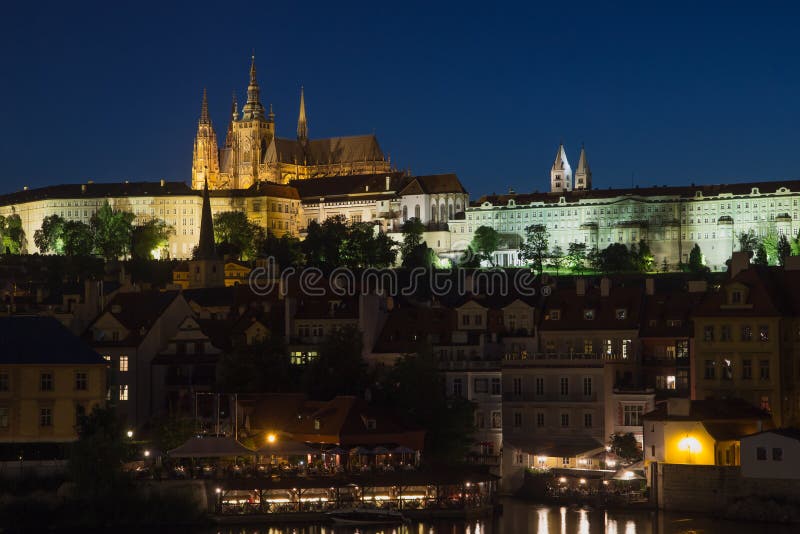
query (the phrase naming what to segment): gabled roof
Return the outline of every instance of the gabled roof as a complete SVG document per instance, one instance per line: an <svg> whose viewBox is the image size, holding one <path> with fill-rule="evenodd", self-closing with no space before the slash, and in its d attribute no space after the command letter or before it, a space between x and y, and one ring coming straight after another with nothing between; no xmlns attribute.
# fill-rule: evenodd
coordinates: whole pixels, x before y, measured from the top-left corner
<svg viewBox="0 0 800 534"><path fill-rule="evenodd" d="M621 330L638 329L644 289L637 285L630 287L612 287L608 296L602 296L600 288L596 287L588 287L583 295L578 295L575 288L557 288L546 298L541 315L540 329L544 331L553 330ZM559 310L559 320L545 320L552 310ZM585 318L585 310L593 310L594 318L589 320ZM625 319L617 319L617 310L625 310Z"/></svg>
<svg viewBox="0 0 800 534"><path fill-rule="evenodd" d="M763 435L764 434L775 434L783 437L800 441L800 429L796 428L777 428L754 433L742 437L746 438Z"/></svg>
<svg viewBox="0 0 800 534"><path fill-rule="evenodd" d="M751 265L748 269L742 271L721 287L719 291L707 294L706 298L696 307L693 316L697 317L712 316L781 316L796 315L800 313L800 305L797 300L800 296L800 271L786 271L782 268ZM729 306L727 302L727 294L725 287L740 285L749 289L747 301L740 306Z"/></svg>
<svg viewBox="0 0 800 534"><path fill-rule="evenodd" d="M275 138L275 147L279 160L284 163L306 164L310 165L384 161L384 155L374 134L308 140L305 145L296 139Z"/></svg>
<svg viewBox="0 0 800 534"><path fill-rule="evenodd" d="M180 292L175 290L165 291L147 291L118 293L108 304L104 310L92 323L86 332L88 336L93 326L107 314L111 316L130 333L127 339L121 339L112 343L117 344L123 344L136 343L148 333L150 329L172 303L180 296ZM109 340L103 340L104 344Z"/></svg>
<svg viewBox="0 0 800 534"><path fill-rule="evenodd" d="M53 364L106 365L105 360L53 317L35 316L12 316L0 318L0 364Z"/></svg>
<svg viewBox="0 0 800 534"><path fill-rule="evenodd" d="M466 193L466 191L458 178L455 174L449 173L450 174L427 175L412 177L407 185L400 191L400 195L418 194L422 193L426 194L449 193Z"/></svg>
<svg viewBox="0 0 800 534"><path fill-rule="evenodd" d="M328 177L296 180L291 181L290 185L297 190L300 198L307 202L318 202L320 198L332 199L341 196L351 196L356 195L360 197L389 196L396 196L398 190L407 183L407 177L399 172L335 176ZM386 188L386 177L389 177L389 189Z"/></svg>

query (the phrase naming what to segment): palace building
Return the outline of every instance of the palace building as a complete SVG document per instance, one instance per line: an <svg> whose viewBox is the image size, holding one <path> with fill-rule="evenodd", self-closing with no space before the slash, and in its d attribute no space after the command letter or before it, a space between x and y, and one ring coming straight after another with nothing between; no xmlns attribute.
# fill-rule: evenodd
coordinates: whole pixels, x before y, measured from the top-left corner
<svg viewBox="0 0 800 534"><path fill-rule="evenodd" d="M207 94L203 92L202 108L194 145L192 172L192 187L200 190L207 179L210 189L245 189L264 181L285 184L293 180L359 174L378 174L391 172L391 165L381 150L375 135L364 135L318 139L310 139L303 88L301 88L296 139L278 138L276 131L276 116L271 107L267 113L261 101L260 88L257 81L254 56L251 63L246 102L240 112L234 95L230 119L224 145L220 148L209 116Z"/></svg>

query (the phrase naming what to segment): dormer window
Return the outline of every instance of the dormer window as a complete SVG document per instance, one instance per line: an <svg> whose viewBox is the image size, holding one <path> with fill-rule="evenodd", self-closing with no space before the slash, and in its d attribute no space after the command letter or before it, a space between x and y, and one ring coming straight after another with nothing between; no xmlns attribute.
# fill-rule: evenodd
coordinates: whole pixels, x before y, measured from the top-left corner
<svg viewBox="0 0 800 534"><path fill-rule="evenodd" d="M319 429L320 431L321 423L321 422L319 418L316 418L313 420L314 430L318 431Z"/></svg>
<svg viewBox="0 0 800 534"><path fill-rule="evenodd" d="M627 317L627 310L623 308L621 308L616 310L616 319L619 320L625 320Z"/></svg>
<svg viewBox="0 0 800 534"><path fill-rule="evenodd" d="M560 320L560 310L551 310L548 316L548 320Z"/></svg>
<svg viewBox="0 0 800 534"><path fill-rule="evenodd" d="M374 419L367 419L366 424L367 429L371 430L375 430L376 428L376 420Z"/></svg>
<svg viewBox="0 0 800 534"><path fill-rule="evenodd" d="M584 320L594 320L595 316L595 310L593 309L585 309L584 312Z"/></svg>
<svg viewBox="0 0 800 534"><path fill-rule="evenodd" d="M741 304L742 302L742 292L739 290L735 290L731 292L731 304Z"/></svg>

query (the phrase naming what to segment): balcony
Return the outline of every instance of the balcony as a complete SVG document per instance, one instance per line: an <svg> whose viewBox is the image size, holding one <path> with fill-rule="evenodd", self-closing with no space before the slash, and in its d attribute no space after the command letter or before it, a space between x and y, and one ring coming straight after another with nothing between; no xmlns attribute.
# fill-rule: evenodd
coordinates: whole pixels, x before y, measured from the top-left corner
<svg viewBox="0 0 800 534"><path fill-rule="evenodd" d="M596 391L588 395L579 395L577 394L563 395L551 393L546 393L539 395L530 392L512 393L507 392L503 394L503 401L541 402L558 403L588 403L597 402L598 396Z"/></svg>
<svg viewBox="0 0 800 534"><path fill-rule="evenodd" d="M439 370L446 371L473 370L495 370L499 371L501 367L501 361L497 359L495 360L463 360L439 361L438 366Z"/></svg>

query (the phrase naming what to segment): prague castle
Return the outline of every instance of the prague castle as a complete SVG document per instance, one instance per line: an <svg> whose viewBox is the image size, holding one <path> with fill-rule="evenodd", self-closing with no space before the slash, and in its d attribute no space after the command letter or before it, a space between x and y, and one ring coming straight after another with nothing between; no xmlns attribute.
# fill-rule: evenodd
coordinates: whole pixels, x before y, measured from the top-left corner
<svg viewBox="0 0 800 534"><path fill-rule="evenodd" d="M490 226L502 235L502 248L495 253L495 263L502 266L521 266L518 253L528 225L541 224L548 230L551 246L566 250L571 242L602 249L613 243L635 244L644 239L649 245L657 265L673 269L686 262L693 245L699 245L708 266L719 271L737 248L737 235L753 230L757 236L780 235L795 236L800 228L800 181L774 181L720 185L644 187L595 189L586 151L582 146L574 173L563 144L559 145L549 175L549 191L484 196L471 204L466 190L454 174L415 176L394 170L373 135L312 139L309 135L304 92L300 92L296 139L285 139L276 135L276 115L262 104L254 57L250 69L246 103L239 109L235 97L224 144L220 147L209 114L205 90L194 142L190 184L179 182L92 183L57 185L0 195L0 215L19 214L28 241L27 252L36 252L32 237L46 216L55 215L88 223L93 213L106 201L114 208L135 213L135 225L157 217L176 229L167 249L170 258L187 259L198 242L203 188L209 186L211 212L244 211L251 222L278 236L287 234L303 238L309 223L340 215L353 222L370 222L397 238L403 222L415 216L427 226L426 241L440 257L459 258L480 226Z"/></svg>
<svg viewBox="0 0 800 534"><path fill-rule="evenodd" d="M192 172L192 188L201 189L207 178L210 189L245 189L264 181L285 184L293 180L332 176L385 173L390 171L390 164L384 156L374 135L365 135L311 140L306 114L304 93L301 87L296 139L279 138L276 133L276 116L271 107L267 113L262 103L256 73L255 56L251 63L246 102L240 112L234 95L225 142L221 149L218 145L216 134L209 117L207 96L204 90L200 120L194 145Z"/></svg>

